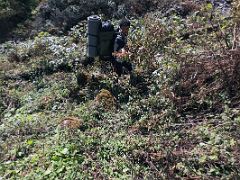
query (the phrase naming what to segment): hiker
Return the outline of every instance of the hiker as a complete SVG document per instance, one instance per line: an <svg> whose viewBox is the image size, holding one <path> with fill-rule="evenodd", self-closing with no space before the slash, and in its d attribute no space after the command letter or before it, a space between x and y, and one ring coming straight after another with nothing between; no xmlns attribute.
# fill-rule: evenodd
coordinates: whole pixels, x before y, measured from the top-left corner
<svg viewBox="0 0 240 180"><path fill-rule="evenodd" d="M127 71L130 72L132 71L132 64L124 59L129 55L127 44L127 39L128 33L130 26L130 21L124 17L119 23L119 27L114 31L114 27L110 21L106 21L102 22L100 17L95 15L88 18L88 41L87 50L88 58L82 63L85 65L92 64L94 61L94 57L98 57L102 60L109 61L113 66L116 73L120 76Z"/></svg>
<svg viewBox="0 0 240 180"><path fill-rule="evenodd" d="M132 70L132 64L124 59L125 57L129 56L130 52L129 54L127 43L127 38L130 26L130 22L128 19L124 18L119 22L119 27L117 30L117 35L114 41L113 53L112 54L111 62L113 65L115 72L120 76L124 73L125 69L129 72L133 71Z"/></svg>

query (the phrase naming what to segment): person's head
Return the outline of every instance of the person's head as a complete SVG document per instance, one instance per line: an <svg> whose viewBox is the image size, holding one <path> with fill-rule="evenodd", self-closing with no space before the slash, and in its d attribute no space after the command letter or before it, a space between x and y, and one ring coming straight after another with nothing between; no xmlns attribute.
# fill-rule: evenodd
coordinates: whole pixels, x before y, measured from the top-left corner
<svg viewBox="0 0 240 180"><path fill-rule="evenodd" d="M120 20L119 25L120 28L123 34L128 35L128 32L131 24L129 20L125 18L124 18Z"/></svg>

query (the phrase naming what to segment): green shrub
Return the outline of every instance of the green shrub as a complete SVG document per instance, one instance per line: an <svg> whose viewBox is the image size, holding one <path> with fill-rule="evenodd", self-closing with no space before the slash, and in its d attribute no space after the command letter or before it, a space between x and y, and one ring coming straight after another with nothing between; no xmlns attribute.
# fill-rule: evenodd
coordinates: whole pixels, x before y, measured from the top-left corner
<svg viewBox="0 0 240 180"><path fill-rule="evenodd" d="M38 0L0 0L0 25L1 23L0 30L0 41L4 40L9 33L21 22L22 22L28 18L31 15L32 9L36 7L38 3Z"/></svg>

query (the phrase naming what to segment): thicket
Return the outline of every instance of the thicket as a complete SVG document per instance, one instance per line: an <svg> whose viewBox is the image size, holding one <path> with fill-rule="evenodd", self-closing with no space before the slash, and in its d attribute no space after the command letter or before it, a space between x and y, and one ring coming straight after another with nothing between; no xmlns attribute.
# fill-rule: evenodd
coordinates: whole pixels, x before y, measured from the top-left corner
<svg viewBox="0 0 240 180"><path fill-rule="evenodd" d="M3 40L7 34L21 22L22 22L28 18L30 17L32 9L36 7L39 2L39 0L0 0L0 25L1 23L0 30L0 41L3 37Z"/></svg>
<svg viewBox="0 0 240 180"><path fill-rule="evenodd" d="M4 67L3 59L0 68L2 73L0 91L4 103L0 103L2 118L0 125L0 178L76 179L92 178L98 179L239 179L240 175L239 143L240 120L239 115L239 58L240 35L237 11L233 11L228 18L223 16L220 9L216 9L209 3L200 6L189 3L188 9L194 8L193 15L183 18L176 14L164 17L159 13L151 13L142 18L132 20L132 27L129 34L129 47L133 55L126 59L136 65L134 72L131 76L126 75L118 79L108 63L96 60L92 66L85 67L80 63L85 54L86 36L85 32L86 24L82 23L71 29L68 36L57 37L45 32L41 32L32 40L22 42L14 45L6 43L4 48L9 59L4 61L11 65Z"/></svg>

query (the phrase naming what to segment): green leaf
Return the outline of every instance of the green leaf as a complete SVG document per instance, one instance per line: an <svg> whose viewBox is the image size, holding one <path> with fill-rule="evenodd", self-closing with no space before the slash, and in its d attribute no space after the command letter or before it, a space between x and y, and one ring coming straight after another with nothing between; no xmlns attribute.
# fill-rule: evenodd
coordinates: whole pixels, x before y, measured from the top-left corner
<svg viewBox="0 0 240 180"><path fill-rule="evenodd" d="M182 162L178 162L180 163L177 163L176 167L178 168L176 169L183 169L185 167L183 163Z"/></svg>
<svg viewBox="0 0 240 180"><path fill-rule="evenodd" d="M54 161L59 161L60 158L58 158L60 157L55 155L50 158Z"/></svg>
<svg viewBox="0 0 240 180"><path fill-rule="evenodd" d="M57 170L57 173L60 173L64 171L65 167L66 166L62 166L61 168Z"/></svg>
<svg viewBox="0 0 240 180"><path fill-rule="evenodd" d="M212 155L208 157L210 158L208 159L214 160L218 160L218 156L216 155Z"/></svg>
<svg viewBox="0 0 240 180"><path fill-rule="evenodd" d="M129 168L124 168L123 171L123 173L125 173L129 171Z"/></svg>
<svg viewBox="0 0 240 180"><path fill-rule="evenodd" d="M18 156L21 157L25 154L24 153L20 151L20 152L17 153Z"/></svg>
<svg viewBox="0 0 240 180"><path fill-rule="evenodd" d="M215 172L217 170L214 168L212 168L208 171L211 173Z"/></svg>
<svg viewBox="0 0 240 180"><path fill-rule="evenodd" d="M52 169L53 168L48 168L44 173L45 176L49 175L50 173L51 175Z"/></svg>
<svg viewBox="0 0 240 180"><path fill-rule="evenodd" d="M29 139L29 141L28 139L26 143L31 146L35 143L34 142L32 139Z"/></svg>
<svg viewBox="0 0 240 180"><path fill-rule="evenodd" d="M207 159L207 156L206 155L202 155L204 156L200 157L199 162L201 163L205 163Z"/></svg>
<svg viewBox="0 0 240 180"><path fill-rule="evenodd" d="M60 152L65 155L69 154L69 150L66 148L65 148Z"/></svg>
<svg viewBox="0 0 240 180"><path fill-rule="evenodd" d="M230 145L231 147L235 145L236 143L237 142L233 139L230 140Z"/></svg>
<svg viewBox="0 0 240 180"><path fill-rule="evenodd" d="M211 3L208 3L206 6L207 11L208 10L211 10L213 7Z"/></svg>

